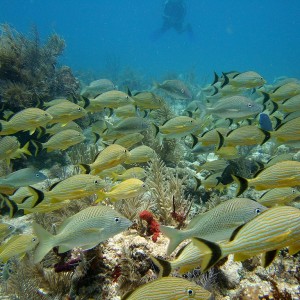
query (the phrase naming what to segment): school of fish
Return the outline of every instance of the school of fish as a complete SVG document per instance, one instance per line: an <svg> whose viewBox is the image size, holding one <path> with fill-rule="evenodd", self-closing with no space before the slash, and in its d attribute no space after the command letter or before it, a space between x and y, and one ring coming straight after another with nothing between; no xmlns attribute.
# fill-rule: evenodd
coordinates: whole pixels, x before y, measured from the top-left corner
<svg viewBox="0 0 300 300"><path fill-rule="evenodd" d="M33 253L33 263L40 263L55 246L60 254L78 247L85 251L130 228L133 223L113 208L113 203L149 193L147 182L147 163L160 155L151 146L151 139L163 150L165 141L177 139L182 145L186 155L193 158L193 169L190 169L191 178L195 183L195 192L214 193L221 196L229 193L229 187L235 187L235 195L206 212L193 217L183 230L160 224L160 231L170 240L163 259L149 254L154 264L159 268L158 279L127 293L122 299L210 299L211 293L200 286L183 278L171 277L172 272L177 269L181 275L199 266L204 273L222 258L232 254L237 262L262 254L262 266L269 266L282 248L287 247L292 255L300 251L300 210L297 201L299 197L300 165L297 154L300 144L300 81L293 78L280 79L271 84L255 71L235 72L225 72L220 76L215 73L213 83L197 87L178 79L167 80L143 91L119 91L109 79L102 79L94 81L81 90L81 94L71 98L59 98L14 112L3 107L0 113L0 159L9 171L0 176L1 214L15 218L23 214L46 214L86 197L94 197L93 205L65 219L53 235L35 221L31 225L32 233L22 233L6 220L0 223L0 261L4 263L15 257L23 258L27 252ZM99 151L92 161L86 161L83 154L80 161L72 166L76 172L65 179L48 177L47 170L38 170L25 162L47 157L49 152L66 154L78 145L88 149L93 145ZM174 260L168 257L186 239L189 243L180 248ZM159 118L168 107L173 113L166 119ZM19 162L25 163L26 167L19 168ZM47 181L51 182L46 188L42 184ZM176 108L178 103L186 109Z"/></svg>

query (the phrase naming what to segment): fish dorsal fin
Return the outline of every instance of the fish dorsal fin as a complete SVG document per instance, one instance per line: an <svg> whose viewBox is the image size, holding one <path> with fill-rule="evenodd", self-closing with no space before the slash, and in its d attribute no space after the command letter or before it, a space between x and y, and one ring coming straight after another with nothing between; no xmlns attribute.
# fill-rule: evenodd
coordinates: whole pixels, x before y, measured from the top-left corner
<svg viewBox="0 0 300 300"><path fill-rule="evenodd" d="M234 240L236 236L241 229L245 224L242 224L236 228L231 235L231 236L229 240L230 241Z"/></svg>
<svg viewBox="0 0 300 300"><path fill-rule="evenodd" d="M166 124L169 120L169 119L165 120L161 125L162 126Z"/></svg>
<svg viewBox="0 0 300 300"><path fill-rule="evenodd" d="M214 72L214 79L212 83L210 84L213 85L219 81L219 77L215 71Z"/></svg>
<svg viewBox="0 0 300 300"><path fill-rule="evenodd" d="M235 78L241 74L242 73L238 73L236 74L231 78Z"/></svg>
<svg viewBox="0 0 300 300"><path fill-rule="evenodd" d="M263 168L259 170L254 174L254 178L258 176L262 171L266 169L267 168Z"/></svg>
<svg viewBox="0 0 300 300"><path fill-rule="evenodd" d="M50 186L49 191L53 190L54 187L58 185L61 181L61 180L55 183Z"/></svg>
<svg viewBox="0 0 300 300"><path fill-rule="evenodd" d="M269 266L275 258L277 254L278 250L276 249L274 250L268 251L263 254L262 257L262 266L265 268Z"/></svg>
<svg viewBox="0 0 300 300"><path fill-rule="evenodd" d="M132 94L128 86L127 88L127 92L128 96L132 97Z"/></svg>

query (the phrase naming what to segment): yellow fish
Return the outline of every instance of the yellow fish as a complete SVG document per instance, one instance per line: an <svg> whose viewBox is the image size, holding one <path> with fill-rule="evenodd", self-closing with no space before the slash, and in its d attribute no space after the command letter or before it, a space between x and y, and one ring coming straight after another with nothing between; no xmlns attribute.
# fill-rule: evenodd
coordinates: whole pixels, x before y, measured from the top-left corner
<svg viewBox="0 0 300 300"><path fill-rule="evenodd" d="M295 200L300 196L300 192L296 189L291 187L287 187L283 188L275 188L268 191L263 194L257 201L263 205L270 207L280 205L286 205Z"/></svg>
<svg viewBox="0 0 300 300"><path fill-rule="evenodd" d="M44 192L35 188L30 187L33 191L36 201L36 205L42 201L49 201L53 203L62 201L67 200L79 199L83 197L90 196L97 193L104 188L104 182L100 178L100 177L88 174L79 174L75 175L63 180L56 183L51 186L49 191Z"/></svg>
<svg viewBox="0 0 300 300"><path fill-rule="evenodd" d="M93 99L90 99L88 105L85 107L88 112L95 112L103 110L105 108L117 108L126 105L130 104L134 104L134 100L127 94L121 91L116 90L112 90L103 93Z"/></svg>
<svg viewBox="0 0 300 300"><path fill-rule="evenodd" d="M277 127L275 131L271 133L272 138L273 138L280 143L282 143L294 141L299 141L300 139L300 116L282 124Z"/></svg>
<svg viewBox="0 0 300 300"><path fill-rule="evenodd" d="M92 164L80 164L80 169L86 173L96 174L106 169L108 169L123 163L127 159L128 159L130 155L128 150L125 148L121 146L116 144L112 144L100 152L97 156L95 160Z"/></svg>
<svg viewBox="0 0 300 300"><path fill-rule="evenodd" d="M59 103L50 107L46 110L53 118L49 123L50 124L58 123L62 123L62 125L66 125L69 122L73 120L78 119L85 116L87 113L84 108L72 102L69 101L65 102Z"/></svg>
<svg viewBox="0 0 300 300"><path fill-rule="evenodd" d="M127 179L120 183L116 185L108 192L101 191L96 194L98 194L98 198L95 203L97 203L105 199L105 198L109 198L112 202L113 201L130 198L135 197L145 192L146 190L146 184L142 181L136 178L129 178L131 179Z"/></svg>
<svg viewBox="0 0 300 300"><path fill-rule="evenodd" d="M238 196L244 192L247 188L249 186L253 187L257 190L262 190L283 187L291 187L299 185L300 175L300 162L296 161L283 161L275 164L260 171L256 174L255 178L249 179L243 178L236 175L231 175L238 184L237 195Z"/></svg>
<svg viewBox="0 0 300 300"><path fill-rule="evenodd" d="M241 87L252 88L259 87L266 83L266 82L262 76L256 72L252 71L248 71L246 72L234 74L232 77L228 77L227 74L223 73L224 82L223 82L221 87L223 87L227 84L229 84L236 87Z"/></svg>
<svg viewBox="0 0 300 300"><path fill-rule="evenodd" d="M9 259L13 257L18 256L22 258L25 254L35 248L38 243L38 240L36 236L31 234L21 234L23 235L18 235L14 236L7 241L6 243L1 245L0 248L0 261L6 263Z"/></svg>
<svg viewBox="0 0 300 300"><path fill-rule="evenodd" d="M135 103L139 108L143 110L148 109L160 109L164 102L164 100L160 97L151 92L145 91L146 92L141 92L135 93L132 97Z"/></svg>
<svg viewBox="0 0 300 300"><path fill-rule="evenodd" d="M75 130L71 129L67 129L57 133L50 137L50 138L47 142L43 143L35 142L37 141L32 141L32 143L35 147L36 148L35 153L36 156L42 149L46 149L48 153L49 152L57 150L65 150L72 146L82 142L85 140L85 136L81 133Z"/></svg>
<svg viewBox="0 0 300 300"><path fill-rule="evenodd" d="M279 101L285 100L297 95L300 94L300 84L297 82L289 82L287 83L282 85L276 88L273 92L268 95L271 100L276 102Z"/></svg>
<svg viewBox="0 0 300 300"><path fill-rule="evenodd" d="M139 300L143 299L152 300L181 300L188 299L203 300L207 300L211 297L211 293L195 283L185 279L176 277L163 277L163 278L152 281L137 288L137 289L126 294L120 299L125 300Z"/></svg>
<svg viewBox="0 0 300 300"><path fill-rule="evenodd" d="M219 244L199 238L192 238L194 245L198 247L201 253L201 270L206 271L215 264L222 258L230 254L234 254L235 261L242 261L250 258L256 255L263 253L262 264L265 268L274 260L279 250L285 247L289 247L289 252L292 256L300 250L300 210L296 208L288 206L276 206L265 211L261 214L235 231L229 242Z"/></svg>
<svg viewBox="0 0 300 300"><path fill-rule="evenodd" d="M38 108L27 108L20 111L14 115L7 121L0 121L0 135L8 135L13 134L20 131L29 131L32 135L36 129L41 126L43 127L50 122L53 118L49 113Z"/></svg>
<svg viewBox="0 0 300 300"><path fill-rule="evenodd" d="M48 127L47 125L46 132L48 134L53 135L61 131L69 129L75 130L82 133L83 131L79 125L73 121L70 121L64 126L63 127L61 123L57 123L50 126Z"/></svg>
<svg viewBox="0 0 300 300"><path fill-rule="evenodd" d="M135 133L128 134L123 137L117 139L112 143L120 145L128 149L132 147L134 145L140 142L144 139L144 135L143 135L140 133L137 132Z"/></svg>
<svg viewBox="0 0 300 300"><path fill-rule="evenodd" d="M117 234L123 231L132 225L132 222L113 209L107 206L100 205L98 206L92 206L82 210L74 215L66 219L59 227L56 235L53 235L48 232L40 225L36 223L33 223L33 229L39 240L39 244L34 254L34 263L40 262L47 253L54 247L59 247L57 252L63 253L76 247L80 247L85 250L93 248L100 243Z"/></svg>
<svg viewBox="0 0 300 300"><path fill-rule="evenodd" d="M125 170L122 174L112 173L112 177L113 181L121 181L132 178L142 179L146 177L146 170L140 167L132 167L132 168Z"/></svg>
<svg viewBox="0 0 300 300"><path fill-rule="evenodd" d="M20 144L16 136L4 136L0 141L0 160L6 160L6 161L9 166L11 159L15 159L24 156L24 154L31 155L30 151L28 150L29 142L28 142L21 148Z"/></svg>
<svg viewBox="0 0 300 300"><path fill-rule="evenodd" d="M155 150L154 150L148 146L144 145L142 145L130 150L129 154L130 153L129 157L125 160L125 164L131 164L147 162L149 161L156 156L156 154Z"/></svg>
<svg viewBox="0 0 300 300"><path fill-rule="evenodd" d="M8 235L13 232L15 231L15 227L13 225L5 223L0 223L0 242Z"/></svg>

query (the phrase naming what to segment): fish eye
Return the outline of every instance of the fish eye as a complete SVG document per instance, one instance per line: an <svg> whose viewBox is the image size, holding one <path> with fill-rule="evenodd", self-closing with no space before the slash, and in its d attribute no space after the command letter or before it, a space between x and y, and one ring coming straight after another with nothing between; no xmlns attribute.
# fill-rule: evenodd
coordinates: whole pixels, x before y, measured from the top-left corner
<svg viewBox="0 0 300 300"><path fill-rule="evenodd" d="M193 123L193 120L190 120L190 123Z"/></svg>
<svg viewBox="0 0 300 300"><path fill-rule="evenodd" d="M14 226L10 225L9 224L8 229L13 229L13 227Z"/></svg>
<svg viewBox="0 0 300 300"><path fill-rule="evenodd" d="M126 97L127 101L129 98L128 94Z"/></svg>
<svg viewBox="0 0 300 300"><path fill-rule="evenodd" d="M118 223L120 220L120 218L119 217L115 217L115 221Z"/></svg>
<svg viewBox="0 0 300 300"><path fill-rule="evenodd" d="M187 295L189 296L193 296L194 294L194 293L193 289L189 289L191 288L187 289Z"/></svg>
<svg viewBox="0 0 300 300"><path fill-rule="evenodd" d="M37 176L35 177L39 178L39 174L38 173L34 175Z"/></svg>
<svg viewBox="0 0 300 300"><path fill-rule="evenodd" d="M261 211L261 209L260 208L256 208L255 211L258 215Z"/></svg>
<svg viewBox="0 0 300 300"><path fill-rule="evenodd" d="M81 107L80 108L79 106L78 111L81 111Z"/></svg>
<svg viewBox="0 0 300 300"><path fill-rule="evenodd" d="M292 192L293 194L297 192L296 191L295 189L292 189Z"/></svg>
<svg viewBox="0 0 300 300"><path fill-rule="evenodd" d="M250 103L248 103L248 107L251 108L252 106L252 104Z"/></svg>
<svg viewBox="0 0 300 300"><path fill-rule="evenodd" d="M184 94L185 90L184 92L184 89L181 89L181 93Z"/></svg>
<svg viewBox="0 0 300 300"><path fill-rule="evenodd" d="M38 240L35 238L36 237L32 238L32 242L36 242Z"/></svg>
<svg viewBox="0 0 300 300"><path fill-rule="evenodd" d="M100 182L97 180L95 180L94 183L97 184Z"/></svg>
<svg viewBox="0 0 300 300"><path fill-rule="evenodd" d="M146 186L145 182L144 184L143 182L142 188L145 188Z"/></svg>

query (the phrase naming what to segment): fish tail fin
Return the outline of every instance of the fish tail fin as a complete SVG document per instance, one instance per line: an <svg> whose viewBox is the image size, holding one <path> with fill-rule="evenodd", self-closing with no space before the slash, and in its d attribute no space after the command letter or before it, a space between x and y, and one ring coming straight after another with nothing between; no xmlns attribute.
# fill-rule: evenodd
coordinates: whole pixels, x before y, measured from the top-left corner
<svg viewBox="0 0 300 300"><path fill-rule="evenodd" d="M158 126L155 124L153 124L155 131L155 138L156 138L159 132L159 126Z"/></svg>
<svg viewBox="0 0 300 300"><path fill-rule="evenodd" d="M211 82L211 86L212 86L219 81L219 77L215 71L214 72L214 79L212 83Z"/></svg>
<svg viewBox="0 0 300 300"><path fill-rule="evenodd" d="M231 175L234 180L238 185L236 196L238 196L242 194L248 187L248 180L242 177L235 175L231 174Z"/></svg>
<svg viewBox="0 0 300 300"><path fill-rule="evenodd" d="M120 176L116 173L114 171L111 175L113 183L114 181L115 183L118 179L118 176Z"/></svg>
<svg viewBox="0 0 300 300"><path fill-rule="evenodd" d="M150 256L150 257L155 266L159 268L159 272L158 276L159 278L169 276L172 270L171 263L165 260L160 258L156 258L151 255Z"/></svg>
<svg viewBox="0 0 300 300"><path fill-rule="evenodd" d="M80 168L82 174L89 174L91 172L91 168L90 165L86 164L79 164L79 168Z"/></svg>
<svg viewBox="0 0 300 300"><path fill-rule="evenodd" d="M39 241L39 243L34 253L34 263L39 263L44 257L54 246L53 242L53 238L54 236L47 231L40 225L33 221L32 226L33 230Z"/></svg>
<svg viewBox="0 0 300 300"><path fill-rule="evenodd" d="M16 213L19 209L17 203L16 205L15 201L9 199L5 197L4 198L4 202L7 207L9 210L9 214L10 218L13 218Z"/></svg>
<svg viewBox="0 0 300 300"><path fill-rule="evenodd" d="M97 194L97 200L96 198L95 203L98 203L102 201L106 198L106 193L102 191L98 191Z"/></svg>
<svg viewBox="0 0 300 300"><path fill-rule="evenodd" d="M218 130L217 132L219 141L218 142L218 147L217 145L216 150L219 150L224 144L224 137Z"/></svg>
<svg viewBox="0 0 300 300"><path fill-rule="evenodd" d="M222 258L222 251L219 245L213 242L204 239L198 238L192 238L192 241L195 246L200 250L201 254L201 269L204 273L206 271L215 264Z"/></svg>
<svg viewBox="0 0 300 300"><path fill-rule="evenodd" d="M34 203L33 207L37 206L40 203L44 200L45 196L44 192L31 186L28 186L28 188L33 196L34 198L34 202L32 203ZM24 201L27 199L25 198L22 200Z"/></svg>
<svg viewBox="0 0 300 300"><path fill-rule="evenodd" d="M194 191L195 191L200 187L202 183L201 179L195 176L194 175L194 179L196 180L196 185Z"/></svg>
<svg viewBox="0 0 300 300"><path fill-rule="evenodd" d="M41 142L31 140L30 143L29 147L29 151L35 156L36 156L43 150L43 146Z"/></svg>
<svg viewBox="0 0 300 300"><path fill-rule="evenodd" d="M90 105L90 101L87 97L83 96L81 96L84 102L83 108L85 109L86 108Z"/></svg>
<svg viewBox="0 0 300 300"><path fill-rule="evenodd" d="M183 232L174 228L161 225L160 226L160 230L163 234L169 238L169 242L167 250L167 255L170 255L176 248L185 238L185 236L181 233Z"/></svg>
<svg viewBox="0 0 300 300"><path fill-rule="evenodd" d="M198 145L198 138L193 134L191 134L192 140L193 140L192 147L193 149L196 145L197 143Z"/></svg>
<svg viewBox="0 0 300 300"><path fill-rule="evenodd" d="M222 73L224 80L221 86L221 88L222 88L229 83L229 79L227 75L223 72Z"/></svg>
<svg viewBox="0 0 300 300"><path fill-rule="evenodd" d="M27 155L30 156L33 154L29 151L30 142L28 141L21 149L21 151L22 153Z"/></svg>

